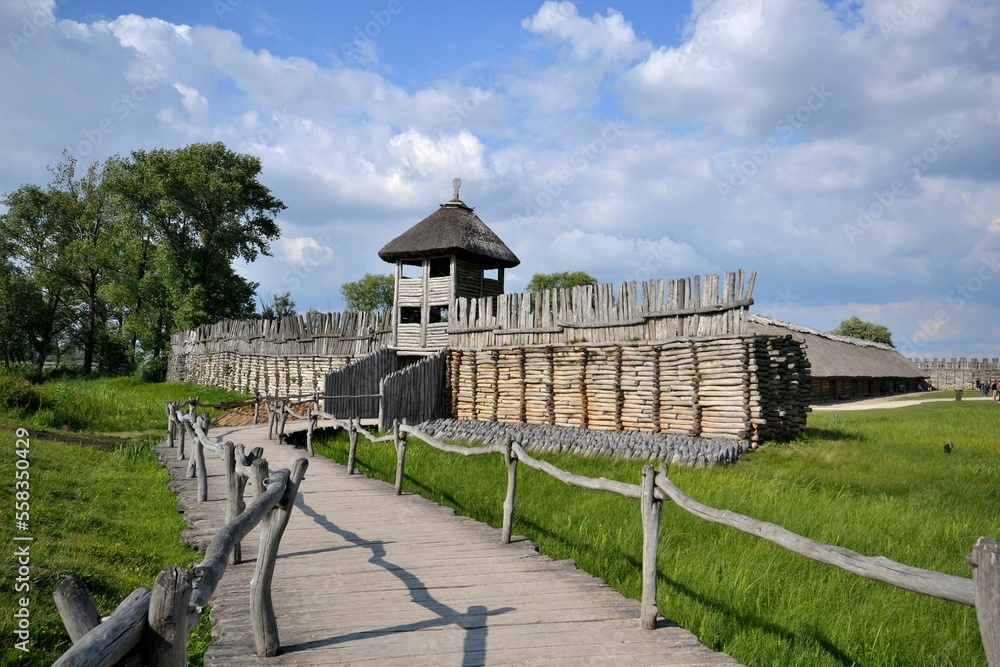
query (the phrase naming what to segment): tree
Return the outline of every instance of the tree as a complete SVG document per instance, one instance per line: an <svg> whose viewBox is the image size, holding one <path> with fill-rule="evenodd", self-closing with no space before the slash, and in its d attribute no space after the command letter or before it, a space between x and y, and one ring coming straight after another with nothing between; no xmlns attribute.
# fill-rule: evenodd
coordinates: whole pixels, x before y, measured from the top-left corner
<svg viewBox="0 0 1000 667"><path fill-rule="evenodd" d="M194 145L175 150L134 151L120 178L120 193L141 237L135 241L130 318L139 322L131 326L144 346L151 346L157 354L166 347L170 333L229 318L251 317L255 312L254 299L257 285L236 274L232 263L237 260L250 263L260 255L270 255L270 242L281 235L274 218L286 206L257 180L262 168L258 157L232 152L220 142ZM153 303L156 294L164 297Z"/></svg>
<svg viewBox="0 0 1000 667"><path fill-rule="evenodd" d="M285 292L283 295L275 294L266 300L260 298L261 314L261 319L282 319L294 315L296 311L295 303L291 298L290 292Z"/></svg>
<svg viewBox="0 0 1000 667"><path fill-rule="evenodd" d="M221 143L192 145L179 150L134 151L129 159L115 157L80 171L71 155L53 169L54 178L48 186L24 185L0 199L7 210L0 215L0 358L8 364L30 355L41 372L49 356L75 347L83 352L83 371L90 373L95 365L111 373L135 364L138 350L159 358L168 347L171 333L226 318L252 317L257 284L238 276L233 266L237 259L248 263L269 252L269 242L280 235L274 217L286 207L259 182L260 159L231 152Z"/></svg>
<svg viewBox="0 0 1000 667"><path fill-rule="evenodd" d="M562 288L567 288L584 285L593 285L598 283L597 279L582 271L574 272L561 272L546 274L538 273L534 274L525 289L532 292L551 289Z"/></svg>
<svg viewBox="0 0 1000 667"><path fill-rule="evenodd" d="M865 321L855 316L853 316L842 321L838 327L829 332L832 334L851 337L894 346L891 337L891 333L886 326Z"/></svg>
<svg viewBox="0 0 1000 667"><path fill-rule="evenodd" d="M357 311L375 311L382 315L392 308L394 297L394 279L393 275L387 275L366 273L361 279L343 284L340 289L341 294L345 301L348 310Z"/></svg>
<svg viewBox="0 0 1000 667"><path fill-rule="evenodd" d="M47 357L65 333L83 350L83 373L91 373L100 342L111 340L107 333L107 302L102 293L112 280L120 261L120 238L128 232L121 227L111 208L111 193L105 177L114 167L115 157L103 165L91 164L82 176L77 175L76 160L70 156L52 170L55 177L46 188L25 184L2 199L8 210L0 218L0 235L7 239L10 256L23 270L39 296L32 313L37 327L33 345L39 370L43 368Z"/></svg>

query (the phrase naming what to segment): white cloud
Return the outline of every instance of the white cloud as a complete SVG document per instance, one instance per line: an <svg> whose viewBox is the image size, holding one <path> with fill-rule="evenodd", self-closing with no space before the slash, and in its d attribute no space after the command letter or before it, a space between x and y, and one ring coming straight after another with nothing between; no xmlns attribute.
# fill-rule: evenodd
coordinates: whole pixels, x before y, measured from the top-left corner
<svg viewBox="0 0 1000 667"><path fill-rule="evenodd" d="M758 304L814 324L884 305L894 328L913 337L954 288L975 276L982 259L1000 251L1000 172L1000 4L973 0L918 2L919 10L901 18L892 9L914 4L886 0L833 3L810 0L697 0L674 42L653 43L629 11L581 12L582 3L543 1L531 16L509 18L528 40L525 48L446 68L427 84L394 79L377 48L361 64L251 47L236 31L134 15L87 23L58 19L55 0L0 4L0 35L15 35L0 50L0 70L6 75L0 96L0 192L26 182L44 183L66 146L86 161L129 150L216 140L262 158L262 180L288 205L274 257L247 269L267 292L291 290L299 305L338 306L337 285L383 268L376 250L451 197L451 178L463 178L462 197L523 259L507 280L515 289L535 272L583 269L606 281L620 281L647 271L651 277L672 277L744 268L758 270ZM984 289L935 331L935 345L966 345L1000 318L998 291ZM386 46L411 20L403 16L378 41Z"/></svg>

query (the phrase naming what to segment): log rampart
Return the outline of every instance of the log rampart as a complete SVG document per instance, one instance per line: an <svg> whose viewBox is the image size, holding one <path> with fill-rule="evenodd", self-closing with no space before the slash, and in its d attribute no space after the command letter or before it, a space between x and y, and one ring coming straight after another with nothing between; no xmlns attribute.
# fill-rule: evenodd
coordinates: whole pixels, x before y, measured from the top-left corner
<svg viewBox="0 0 1000 667"><path fill-rule="evenodd" d="M947 389L975 389L978 382L993 385L1000 380L1000 358L953 358L936 358L910 359L916 367L925 372L932 386L936 388Z"/></svg>
<svg viewBox="0 0 1000 667"><path fill-rule="evenodd" d="M681 341L533 346L475 349L454 349L449 352L448 383L452 417L462 420L582 427L595 430L652 432L760 442L771 439L786 440L803 432L809 407L809 366L802 345L790 336L726 336Z"/></svg>

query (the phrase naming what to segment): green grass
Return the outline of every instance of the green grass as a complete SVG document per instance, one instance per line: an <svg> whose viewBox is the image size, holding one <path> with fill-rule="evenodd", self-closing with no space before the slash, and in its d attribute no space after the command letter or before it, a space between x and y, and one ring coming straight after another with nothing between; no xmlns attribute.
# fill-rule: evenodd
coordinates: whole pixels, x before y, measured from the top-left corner
<svg viewBox="0 0 1000 667"><path fill-rule="evenodd" d="M669 476L688 494L704 503L774 522L809 538L920 567L970 578L965 558L978 536L996 534L1000 519L1000 460L995 433L1000 433L1000 407L991 402L944 402L887 410L842 412L835 424L832 412L812 413L807 435L794 443L769 445L734 466L704 470L672 469ZM900 590L804 559L751 536L703 522L667 503L663 512L659 558L659 605L663 614L750 667L769 665L983 665L985 661L974 609ZM536 541L542 551L555 558L570 558L629 597L639 598L641 538L638 503L608 494L570 488L525 466L520 467L514 530ZM456 458L414 441L407 452L406 490L420 493L469 516L499 527L506 475L499 457ZM555 465L583 474L639 483L641 463L547 455ZM391 480L396 464L391 446L370 446L361 439L358 468L370 476ZM317 452L345 462L347 442L342 434L317 446ZM941 446L952 439L956 452L946 456Z"/></svg>
<svg viewBox="0 0 1000 667"><path fill-rule="evenodd" d="M191 396L199 396L203 403L243 400L244 396L226 390L176 383L146 383L133 376L91 380L85 379L69 379L49 381L37 387L41 397L41 409L33 410L11 406L0 401L0 423L43 428L104 433L131 432L165 428L166 418L164 406L168 400L185 400Z"/></svg>
<svg viewBox="0 0 1000 667"><path fill-rule="evenodd" d="M101 447L57 441L49 438L68 436L62 426L80 432L165 431L164 401L199 394L207 401L234 399L233 393L178 384L144 384L132 378L52 381L41 386L44 394L53 398L47 412L31 414L19 409L0 411L0 459L0 475L7 500L0 508L0 542L15 545L14 534L31 536L30 592L31 650L27 655L13 647L13 617L17 568L13 545L6 549L0 571L0 636L5 637L0 653L0 665L49 665L70 646L51 595L68 574L82 580L92 592L102 615L108 615L133 590L141 586L151 587L158 571L172 563L186 568L202 556L181 544L177 535L187 526L176 510L176 496L168 489L169 473L157 468L151 447L163 438L159 435L128 439L109 446L109 438L93 438ZM16 460L16 427L25 428L31 435L29 452L30 512L29 531L16 531L14 513ZM190 638L191 664L201 664L201 656L211 639L207 614ZM48 436L37 424L60 427ZM86 433L69 436L85 443L91 438Z"/></svg>

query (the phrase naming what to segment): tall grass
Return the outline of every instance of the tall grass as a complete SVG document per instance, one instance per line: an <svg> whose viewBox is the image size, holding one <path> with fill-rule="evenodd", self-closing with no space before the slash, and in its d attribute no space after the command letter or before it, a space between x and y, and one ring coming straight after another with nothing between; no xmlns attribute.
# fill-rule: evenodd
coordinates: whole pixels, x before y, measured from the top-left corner
<svg viewBox="0 0 1000 667"><path fill-rule="evenodd" d="M69 378L48 381L41 385L29 385L37 395L37 403L26 407L17 402L4 400L4 392L0 391L0 423L75 431L106 432L126 432L165 428L166 420L164 409L165 402L198 395L204 403L244 400L242 395L225 390L178 383L146 383L133 376L97 379ZM25 391L21 384L12 379L11 387ZM5 385L0 380L0 389Z"/></svg>
<svg viewBox="0 0 1000 667"><path fill-rule="evenodd" d="M997 534L1000 523L1000 467L996 435L1000 430L1000 407L992 402L929 403L890 410L811 414L806 436L789 444L770 444L733 466L702 470L672 469L669 476L690 495L707 504L773 522L813 539L959 576L971 577L965 558L978 536ZM714 648L728 652L746 665L980 665L985 663L974 609L900 590L804 559L751 536L701 521L667 503L663 513L659 559L659 602L661 611ZM641 532L638 503L609 494L573 489L525 467L520 467L514 530L536 541L542 551L556 558L568 558L633 599L640 595ZM407 455L406 487L494 526L499 526L506 475L498 457L453 457L414 441ZM548 456L554 464L575 472L639 483L640 462ZM389 480L395 471L393 448L361 442L358 468L371 476ZM346 461L346 438L342 435L316 446L319 452ZM951 439L955 452L946 456L942 445Z"/></svg>

